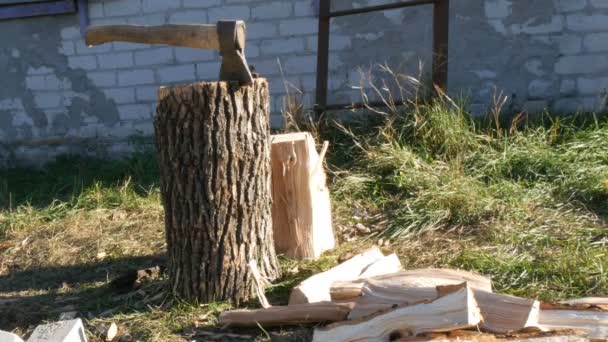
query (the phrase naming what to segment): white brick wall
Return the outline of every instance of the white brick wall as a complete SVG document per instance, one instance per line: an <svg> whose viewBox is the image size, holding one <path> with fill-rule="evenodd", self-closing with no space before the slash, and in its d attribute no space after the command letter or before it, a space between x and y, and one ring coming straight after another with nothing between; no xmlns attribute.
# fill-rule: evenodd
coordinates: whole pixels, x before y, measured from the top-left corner
<svg viewBox="0 0 608 342"><path fill-rule="evenodd" d="M472 20L478 23L473 31L453 33L453 44L458 44L463 36L475 40L488 35L504 39L500 44L512 46L511 55L494 56L490 47L478 55L470 56L464 48L451 55L452 60L471 60L468 70L451 71L450 77L465 75L469 83L463 86L481 102L492 94L491 85L508 87L517 80L523 79L524 85L515 90L505 89L506 93L516 92L524 110L550 107L555 110L598 109L598 96L608 88L608 0L553 0L553 8L541 10L531 3L529 9L536 17L522 18L513 0L477 0L452 3L452 12L475 3L475 11L468 11L473 17L454 16L452 25L468 25ZM94 106L87 108L81 129L56 128L58 132L83 136L127 136L141 131L151 135L153 114L159 85L218 79L220 55L215 51L157 45L116 42L91 48L85 45L75 19L74 24L61 29L57 51L66 58L67 68L81 72L86 81L79 89L71 89L80 82L71 82L61 70L46 65L29 68L22 84L32 93L34 104L46 113L50 126L77 99L97 100L104 97L114 105L119 121L109 126L100 122ZM90 0L89 11L92 25L123 24L209 23L221 19L244 19L248 23L246 57L259 73L270 80L274 125L279 121L279 113L285 93L284 80L302 89L306 103L312 106L316 82L316 58L318 21L315 15L315 0ZM349 87L358 84L358 74L350 56L383 56L383 51L367 51L366 44L391 33L380 29L386 22L368 23L357 16L355 29L340 31L337 23L332 24L330 43L330 99L349 102L359 92ZM14 125L31 125L24 108L17 102L0 99L0 110L12 111ZM403 59L416 58L396 37L383 48L401 53ZM393 11L384 18L398 26L411 20L405 12ZM406 31L405 35L427 40L432 31ZM534 50L531 58L519 59L523 52L517 50L521 45ZM513 77L507 82L501 82L501 77ZM512 69L505 71L498 70L505 65ZM45 129L33 130L44 135Z"/></svg>

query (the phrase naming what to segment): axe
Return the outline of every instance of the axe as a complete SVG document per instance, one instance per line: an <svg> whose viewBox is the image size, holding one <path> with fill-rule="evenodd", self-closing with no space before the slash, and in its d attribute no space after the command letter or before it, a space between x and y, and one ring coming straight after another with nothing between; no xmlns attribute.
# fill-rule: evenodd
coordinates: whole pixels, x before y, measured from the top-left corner
<svg viewBox="0 0 608 342"><path fill-rule="evenodd" d="M150 26L122 25L112 25L91 27L87 28L85 39L86 44L90 46L116 41L153 44L165 44L175 46L219 50L222 60L219 77L220 81L238 81L246 85L253 83L253 78L244 54L246 35L246 29L244 21L220 21L215 25L172 25Z"/></svg>

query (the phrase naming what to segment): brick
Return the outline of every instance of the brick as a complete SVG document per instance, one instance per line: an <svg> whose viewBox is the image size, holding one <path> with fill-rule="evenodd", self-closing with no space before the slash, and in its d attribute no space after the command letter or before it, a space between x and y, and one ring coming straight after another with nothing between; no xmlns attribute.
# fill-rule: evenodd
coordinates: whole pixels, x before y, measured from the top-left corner
<svg viewBox="0 0 608 342"><path fill-rule="evenodd" d="M75 50L74 43L71 41L62 41L60 46L58 48L58 52L61 54L68 56L74 55L75 54Z"/></svg>
<svg viewBox="0 0 608 342"><path fill-rule="evenodd" d="M559 114L574 113L581 111L584 107L582 101L578 99L572 98L564 98L558 100L554 102L552 106L552 110L555 114Z"/></svg>
<svg viewBox="0 0 608 342"><path fill-rule="evenodd" d="M183 0L183 7L188 8L207 8L221 5L222 1L220 0Z"/></svg>
<svg viewBox="0 0 608 342"><path fill-rule="evenodd" d="M110 52L112 48L112 44L108 43L94 46L90 46L90 47L85 44L84 40L80 39L75 42L76 52L78 55L97 54Z"/></svg>
<svg viewBox="0 0 608 342"><path fill-rule="evenodd" d="M208 61L218 59L219 55L217 51L200 49L176 47L174 50L176 61L180 63L187 62L193 62ZM249 51L247 51L245 55L250 56Z"/></svg>
<svg viewBox="0 0 608 342"><path fill-rule="evenodd" d="M254 58L259 56L260 54L260 50L259 46L252 43L248 43L246 47L246 51L245 53L248 58Z"/></svg>
<svg viewBox="0 0 608 342"><path fill-rule="evenodd" d="M127 19L128 24L141 25L162 25L167 23L166 13L159 13L157 14L152 14L140 15L133 17Z"/></svg>
<svg viewBox="0 0 608 342"><path fill-rule="evenodd" d="M499 18L504 18L511 15L512 11L511 7L512 5L510 1L502 0L484 0L484 6L485 16L490 19Z"/></svg>
<svg viewBox="0 0 608 342"><path fill-rule="evenodd" d="M208 15L209 21L213 23L223 19L230 20L234 20L238 19L241 20L245 20L249 19L250 15L250 9L248 5L234 5L232 6L223 6L215 8L209 9Z"/></svg>
<svg viewBox="0 0 608 342"><path fill-rule="evenodd" d="M135 64L144 66L153 65L168 64L173 62L173 49L169 47L162 47L160 48L148 49L135 52Z"/></svg>
<svg viewBox="0 0 608 342"><path fill-rule="evenodd" d="M292 5L291 1L282 1L278 2L274 2L266 3L251 7L251 17L254 19L268 19L283 18L287 18L292 16Z"/></svg>
<svg viewBox="0 0 608 342"><path fill-rule="evenodd" d="M34 75L32 76L27 76L25 79L25 84L28 89L35 90L45 90L46 88L45 80L45 76L41 75Z"/></svg>
<svg viewBox="0 0 608 342"><path fill-rule="evenodd" d="M599 15L601 14L593 15L574 14L567 16L567 28L571 30L578 31L597 31L608 30L608 15Z"/></svg>
<svg viewBox="0 0 608 342"><path fill-rule="evenodd" d="M112 100L118 104L135 103L135 92L133 88L110 88L108 89L103 89L102 91L106 96L107 98Z"/></svg>
<svg viewBox="0 0 608 342"><path fill-rule="evenodd" d="M291 73L291 74L295 73L299 73L314 72L316 69L316 55L309 55L307 56L301 56L291 57L287 58L283 65L283 67Z"/></svg>
<svg viewBox="0 0 608 342"><path fill-rule="evenodd" d="M47 75L45 78L46 88L50 90L60 90L71 89L71 83L69 79L63 78L58 78L56 75L52 74L51 75Z"/></svg>
<svg viewBox="0 0 608 342"><path fill-rule="evenodd" d="M94 56L68 56L68 66L71 68L77 69L92 70L97 68L97 64L96 57Z"/></svg>
<svg viewBox="0 0 608 342"><path fill-rule="evenodd" d="M161 83L173 82L186 81L191 81L195 79L195 68L193 64L189 65L185 65L166 67L158 69L158 73ZM219 74L219 68L218 71Z"/></svg>
<svg viewBox="0 0 608 342"><path fill-rule="evenodd" d="M60 105L62 98L60 93L56 92L45 92L43 93L36 93L34 96L34 102L38 108L45 109L56 108Z"/></svg>
<svg viewBox="0 0 608 342"><path fill-rule="evenodd" d="M22 101L20 98L6 98L8 99L4 99L0 100L0 109L7 110L23 110L24 108Z"/></svg>
<svg viewBox="0 0 608 342"><path fill-rule="evenodd" d="M601 9L602 8L608 8L608 1L604 0L590 0L592 6L595 8Z"/></svg>
<svg viewBox="0 0 608 342"><path fill-rule="evenodd" d="M155 83L154 74L153 70L149 69L140 69L138 70L134 70L122 71L118 73L118 81L119 85L123 86L138 85L151 84Z"/></svg>
<svg viewBox="0 0 608 342"><path fill-rule="evenodd" d="M130 42L112 42L112 47L114 51L127 51L140 50L144 49L151 48L151 44L128 43Z"/></svg>
<svg viewBox="0 0 608 342"><path fill-rule="evenodd" d="M566 79L561 81L560 88L560 94L562 95L569 96L576 95L576 91L577 85L575 80L570 79Z"/></svg>
<svg viewBox="0 0 608 342"><path fill-rule="evenodd" d="M587 0L557 0L556 5L558 11L561 12L569 12L576 11L584 9L587 5Z"/></svg>
<svg viewBox="0 0 608 342"><path fill-rule="evenodd" d="M534 80L530 82L528 89L528 95L532 98L544 98L549 97L552 93L552 89L553 82L546 80Z"/></svg>
<svg viewBox="0 0 608 342"><path fill-rule="evenodd" d="M87 102L90 100L90 96L88 94L80 93L79 93L69 90L65 91L61 91L62 98L62 106L66 107L70 107L73 103L75 99L81 100Z"/></svg>
<svg viewBox="0 0 608 342"><path fill-rule="evenodd" d="M96 18L101 18L104 16L103 9L103 3L100 1L95 2L89 1L88 6L89 17L93 19Z"/></svg>
<svg viewBox="0 0 608 342"><path fill-rule="evenodd" d="M579 94L588 95L597 95L607 91L608 85L608 77L592 78L584 77L580 77L577 81Z"/></svg>
<svg viewBox="0 0 608 342"><path fill-rule="evenodd" d="M329 50L332 51L338 51L350 48L351 41L350 37L346 35L334 34L330 35L330 39Z"/></svg>
<svg viewBox="0 0 608 342"><path fill-rule="evenodd" d="M587 51L593 52L604 51L608 51L608 33L604 32L600 33L595 33L587 35L584 40L584 46Z"/></svg>
<svg viewBox="0 0 608 342"><path fill-rule="evenodd" d="M265 77L274 75L278 75L280 74L279 70L279 66L278 62L276 58L271 58L269 59L262 59L264 60L257 59L252 63L255 67L257 72ZM283 67L285 71L285 66L283 63Z"/></svg>
<svg viewBox="0 0 608 342"><path fill-rule="evenodd" d="M314 2L309 0L305 0L307 1L299 1L294 3L294 15L297 17L307 16L311 17L316 16Z"/></svg>
<svg viewBox="0 0 608 342"><path fill-rule="evenodd" d="M132 15L140 13L141 9L141 2L139 1L127 0L129 1L118 0L120 1L105 1L103 5L104 9L105 16L123 16Z"/></svg>
<svg viewBox="0 0 608 342"><path fill-rule="evenodd" d="M543 100L536 100L534 101L528 101L524 102L522 110L527 113L542 113L546 111L549 106L548 107L548 102Z"/></svg>
<svg viewBox="0 0 608 342"><path fill-rule="evenodd" d="M216 62L210 62L200 63L196 64L197 79L202 80L217 80L219 75L220 65L220 61Z"/></svg>
<svg viewBox="0 0 608 342"><path fill-rule="evenodd" d="M163 12L180 7L180 0L143 0L142 7L144 13Z"/></svg>
<svg viewBox="0 0 608 342"><path fill-rule="evenodd" d="M582 50L582 38L578 36L566 34L567 35L562 35L555 38L557 42L559 49L560 53L566 55L579 54Z"/></svg>
<svg viewBox="0 0 608 342"><path fill-rule="evenodd" d="M278 32L277 25L273 23L261 22L247 23L247 39L269 38L273 38L278 36Z"/></svg>
<svg viewBox="0 0 608 342"><path fill-rule="evenodd" d="M318 27L318 20L315 18L297 18L299 19L284 20L280 22L279 30L281 35L292 35L313 34L317 33Z"/></svg>
<svg viewBox="0 0 608 342"><path fill-rule="evenodd" d="M283 118L280 114L270 115L270 124L271 128L275 129L279 129L285 127L285 123Z"/></svg>
<svg viewBox="0 0 608 342"><path fill-rule="evenodd" d="M128 17L102 17L104 18L91 19L91 25L110 25L123 24L127 24Z"/></svg>
<svg viewBox="0 0 608 342"><path fill-rule="evenodd" d="M175 12L170 16L169 21L171 23L184 23L188 24L199 23L205 23L210 22L208 19L207 12L203 10L189 10L187 11Z"/></svg>
<svg viewBox="0 0 608 342"><path fill-rule="evenodd" d="M81 35L79 27L75 26L71 26L61 29L61 30L60 34L62 39L67 40L76 39L81 37Z"/></svg>
<svg viewBox="0 0 608 342"><path fill-rule="evenodd" d="M95 86L102 87L107 87L116 85L116 72L112 71L103 71L99 72L91 72L87 73L87 76Z"/></svg>
<svg viewBox="0 0 608 342"><path fill-rule="evenodd" d="M133 67L133 52L120 52L120 53L116 53L101 55L97 56L100 68L107 69Z"/></svg>
<svg viewBox="0 0 608 342"><path fill-rule="evenodd" d="M149 105L141 104L132 104L128 105L121 105L117 106L117 111L118 109L120 119L128 121L132 120L136 120L151 119L152 115L151 107ZM132 132L132 134L136 132Z"/></svg>
<svg viewBox="0 0 608 342"><path fill-rule="evenodd" d="M318 46L318 37L317 35L313 35L306 38L306 48L305 48L307 52L311 52L316 53Z"/></svg>
<svg viewBox="0 0 608 342"><path fill-rule="evenodd" d="M145 86L143 87L138 87L136 90L136 99L139 101L157 101L158 91L158 87L156 86Z"/></svg>
<svg viewBox="0 0 608 342"><path fill-rule="evenodd" d="M583 55L581 56L566 56L559 58L555 65L556 74L562 74L593 73L600 72L608 70L608 56L602 55Z"/></svg>
<svg viewBox="0 0 608 342"><path fill-rule="evenodd" d="M138 135L146 136L150 136L154 135L154 126L152 122L148 120L144 120L146 121L137 122L132 125L134 129ZM152 111L153 113L156 111Z"/></svg>
<svg viewBox="0 0 608 342"><path fill-rule="evenodd" d="M304 38L282 38L278 39L266 40L262 42L260 48L263 55L272 55L292 53L299 52L304 49Z"/></svg>
<svg viewBox="0 0 608 342"><path fill-rule="evenodd" d="M528 34L545 34L562 32L564 27L564 20L562 16L552 16L550 22L541 24L536 24L532 21L533 22L527 22L523 24L514 24L510 26L511 30L514 34L519 34L523 33Z"/></svg>

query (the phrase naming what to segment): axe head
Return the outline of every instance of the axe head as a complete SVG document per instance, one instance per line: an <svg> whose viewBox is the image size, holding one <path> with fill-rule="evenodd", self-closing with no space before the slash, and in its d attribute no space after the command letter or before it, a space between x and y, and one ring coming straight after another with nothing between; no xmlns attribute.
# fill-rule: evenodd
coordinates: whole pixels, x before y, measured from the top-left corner
<svg viewBox="0 0 608 342"><path fill-rule="evenodd" d="M217 26L217 30L219 41L220 54L222 57L219 79L222 81L238 81L246 85L253 83L253 78L244 54L246 36L245 23L242 21L218 21Z"/></svg>

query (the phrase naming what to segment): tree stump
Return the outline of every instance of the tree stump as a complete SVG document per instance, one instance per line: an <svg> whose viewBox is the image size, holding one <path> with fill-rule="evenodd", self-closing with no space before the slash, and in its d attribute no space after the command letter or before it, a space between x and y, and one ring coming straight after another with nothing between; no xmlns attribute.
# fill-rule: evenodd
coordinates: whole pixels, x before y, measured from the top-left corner
<svg viewBox="0 0 608 342"><path fill-rule="evenodd" d="M162 200L165 211L165 227L169 260L168 269L173 293L184 300L204 303L227 300L237 304L253 296L253 276L248 264L251 259L257 263L261 275L271 280L279 276L273 240L271 212L271 180L268 83L263 79L256 79L252 85L241 87L236 83L222 82L210 82L161 88L155 121L156 143L159 155Z"/></svg>

